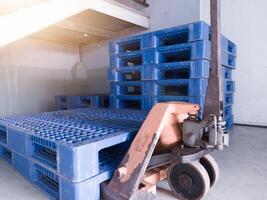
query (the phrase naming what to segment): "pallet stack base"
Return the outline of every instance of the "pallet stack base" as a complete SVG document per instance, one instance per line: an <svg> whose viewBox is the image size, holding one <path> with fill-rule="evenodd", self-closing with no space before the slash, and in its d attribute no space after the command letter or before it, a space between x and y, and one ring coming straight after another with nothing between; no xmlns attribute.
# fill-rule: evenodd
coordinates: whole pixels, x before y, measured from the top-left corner
<svg viewBox="0 0 267 200"><path fill-rule="evenodd" d="M114 170L120 162L130 145L130 143L146 117L147 112L141 111L104 109L89 108L91 109L78 109L52 112L35 115L22 116L5 118L0 120L1 127L0 156L11 164L11 166L29 181L52 199L60 199L81 200L85 199L100 200L100 184L109 179L112 175Z"/></svg>

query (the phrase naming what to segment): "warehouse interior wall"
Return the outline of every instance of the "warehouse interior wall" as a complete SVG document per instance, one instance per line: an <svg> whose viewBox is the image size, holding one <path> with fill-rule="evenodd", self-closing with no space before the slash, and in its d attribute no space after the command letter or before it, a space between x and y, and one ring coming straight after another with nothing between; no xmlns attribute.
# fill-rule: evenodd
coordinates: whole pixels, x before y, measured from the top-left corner
<svg viewBox="0 0 267 200"><path fill-rule="evenodd" d="M75 72L77 69L76 65L78 58L77 47L68 45L64 45L50 42L32 39L23 39L0 49L0 116L6 116L31 113L35 113L53 110L54 108L54 95L78 93L82 91L76 91L76 86L81 84L84 79L87 81L87 77L83 78L79 78L79 73ZM86 81L83 85L87 85ZM79 87L85 90L85 88Z"/></svg>
<svg viewBox="0 0 267 200"><path fill-rule="evenodd" d="M79 59L78 47L31 39L24 39L0 49L0 116L42 112L54 109L54 96L62 94L105 93L109 92L109 84L107 79L107 75L109 63L109 53L108 42L104 42L92 45L88 45L81 48L81 63L78 63ZM237 67L233 75L236 82L236 88L234 109L235 123L267 126L267 118L265 117L267 113L267 88L265 75L267 74L267 61L265 58L265 52L267 52L267 47L264 43L267 24L265 17L267 2L263 0L250 1L234 0L222 0L222 33L236 43L238 47ZM168 7L165 0L149 0L150 8L145 8L145 12L151 16L151 27L148 31L160 29L201 20L205 21L209 23L209 0L168 0Z"/></svg>
<svg viewBox="0 0 267 200"><path fill-rule="evenodd" d="M200 16L200 11L199 7L200 3L200 0L167 0L169 1L161 0L148 0L147 2L151 5L143 10L150 16L151 24L150 29L146 30L147 32L165 28L179 25L193 22L199 20ZM107 78L108 69L109 63L109 51L108 42L101 42L101 43L90 45L84 46L81 50L81 58L83 63L88 70L89 82L89 92L100 92L109 93L109 84Z"/></svg>
<svg viewBox="0 0 267 200"><path fill-rule="evenodd" d="M234 122L243 124L254 125L267 126L267 117L266 119L267 111L267 86L266 82L267 66L266 52L267 52L266 38L267 24L266 17L267 1L263 0L246 1L242 0L222 0L222 11L221 16L222 26L222 33L232 40L237 44L237 67L233 74L233 78L236 82L236 88L234 107L234 115L235 117ZM209 22L209 0L201 0L200 11L200 19Z"/></svg>

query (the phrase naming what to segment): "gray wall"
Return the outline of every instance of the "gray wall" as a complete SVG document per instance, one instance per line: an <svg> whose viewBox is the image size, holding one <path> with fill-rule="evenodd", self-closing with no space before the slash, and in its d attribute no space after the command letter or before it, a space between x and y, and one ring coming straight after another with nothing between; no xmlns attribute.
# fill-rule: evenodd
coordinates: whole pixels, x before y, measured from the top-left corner
<svg viewBox="0 0 267 200"><path fill-rule="evenodd" d="M61 94L84 93L88 88L88 83L86 69L77 66L78 54L77 47L31 39L24 39L0 49L0 116L4 116L31 113L35 113L47 111L54 109L54 96ZM79 74L86 74L82 76Z"/></svg>
<svg viewBox="0 0 267 200"><path fill-rule="evenodd" d="M267 80L266 76L267 72L267 47L266 43L267 27L266 15L267 5L267 1L263 0L256 0L252 1L246 0L222 0L222 32L236 43L238 47L237 68L234 73L234 78L236 82L236 89L234 109L235 121L236 123L240 123L256 125L262 125L267 126ZM209 22L209 0L201 0L201 19Z"/></svg>

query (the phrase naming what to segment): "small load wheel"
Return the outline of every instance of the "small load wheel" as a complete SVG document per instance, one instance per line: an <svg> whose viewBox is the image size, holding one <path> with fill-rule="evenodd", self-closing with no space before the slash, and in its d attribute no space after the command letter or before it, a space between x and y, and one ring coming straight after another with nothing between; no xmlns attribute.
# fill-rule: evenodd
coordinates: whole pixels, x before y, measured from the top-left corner
<svg viewBox="0 0 267 200"><path fill-rule="evenodd" d="M205 156L201 158L199 162L200 162L203 167L204 165L204 167L208 173L210 180L210 185L211 187L218 181L219 177L219 169L218 165L216 161L211 155L208 154L206 155Z"/></svg>
<svg viewBox="0 0 267 200"><path fill-rule="evenodd" d="M178 163L174 163L170 165L168 173L168 181L171 189L174 194L178 199L183 200L199 200L203 198L207 193L209 191L210 185L210 179L208 174L204 167L197 161L192 162L184 164Z"/></svg>

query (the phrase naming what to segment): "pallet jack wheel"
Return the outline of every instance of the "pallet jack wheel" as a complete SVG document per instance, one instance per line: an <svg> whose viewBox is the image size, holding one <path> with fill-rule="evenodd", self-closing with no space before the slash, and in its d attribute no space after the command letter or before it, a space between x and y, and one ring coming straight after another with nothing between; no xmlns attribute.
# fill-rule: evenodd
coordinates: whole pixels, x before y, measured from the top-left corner
<svg viewBox="0 0 267 200"><path fill-rule="evenodd" d="M208 174L204 167L197 161L192 162L184 164L178 163L174 163L169 167L168 176L168 181L171 189L174 194L178 199L183 200L199 200L203 198L207 193L209 191L210 185L210 179Z"/></svg>
<svg viewBox="0 0 267 200"><path fill-rule="evenodd" d="M210 180L210 185L211 187L218 181L219 177L219 168L217 163L213 157L210 155L208 154L206 155L200 159L200 162L203 167L204 165L204 167L208 173Z"/></svg>

